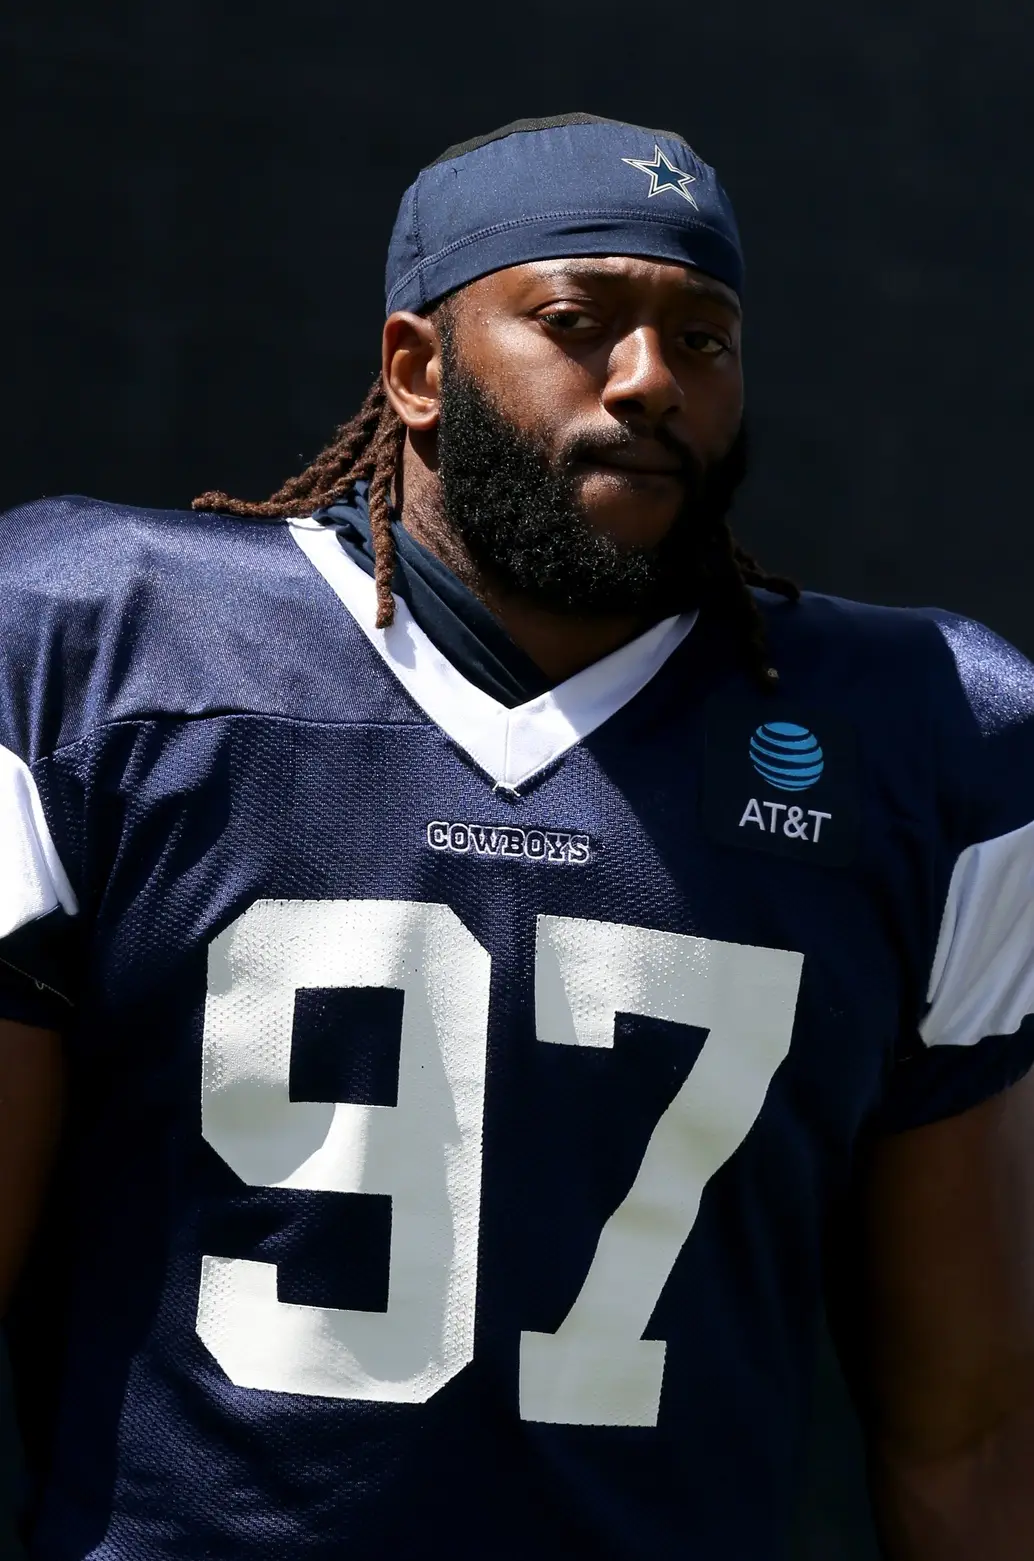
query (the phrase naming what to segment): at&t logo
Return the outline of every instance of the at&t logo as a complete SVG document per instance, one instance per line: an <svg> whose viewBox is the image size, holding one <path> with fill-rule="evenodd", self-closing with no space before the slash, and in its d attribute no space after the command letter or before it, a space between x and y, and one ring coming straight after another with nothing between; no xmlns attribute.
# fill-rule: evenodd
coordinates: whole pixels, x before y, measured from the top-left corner
<svg viewBox="0 0 1034 1561"><path fill-rule="evenodd" d="M785 792L799 792L809 789L819 781L825 768L823 751L816 737L805 727L792 722L776 721L759 726L750 739L749 756L754 769L771 788ZM827 811L750 798L740 821L739 828L756 827L769 834L781 833L786 838L816 843L820 840L822 825L833 816ZM761 809L767 812L767 821Z"/></svg>
<svg viewBox="0 0 1034 1561"><path fill-rule="evenodd" d="M775 834L780 831L787 838L818 843L823 823L833 817L830 812L814 809L806 810L798 806L751 798L748 803L740 820L739 827L755 826L764 832ZM762 815L762 808L768 811L768 822Z"/></svg>
<svg viewBox="0 0 1034 1561"><path fill-rule="evenodd" d="M794 723L781 721L763 724L756 729L750 741L750 758L755 770L775 789L796 792L811 788L820 780L825 766L823 752L816 738L807 728Z"/></svg>

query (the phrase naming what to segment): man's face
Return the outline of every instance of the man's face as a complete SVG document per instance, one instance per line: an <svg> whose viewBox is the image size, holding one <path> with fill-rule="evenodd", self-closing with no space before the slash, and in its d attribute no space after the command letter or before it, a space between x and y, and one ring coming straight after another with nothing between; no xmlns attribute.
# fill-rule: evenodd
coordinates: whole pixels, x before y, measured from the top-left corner
<svg viewBox="0 0 1034 1561"><path fill-rule="evenodd" d="M438 463L445 518L500 584L566 610L605 612L678 608L699 597L701 566L743 470L740 316L736 296L719 283L680 265L621 257L531 263L496 273L467 287L443 317Z"/></svg>

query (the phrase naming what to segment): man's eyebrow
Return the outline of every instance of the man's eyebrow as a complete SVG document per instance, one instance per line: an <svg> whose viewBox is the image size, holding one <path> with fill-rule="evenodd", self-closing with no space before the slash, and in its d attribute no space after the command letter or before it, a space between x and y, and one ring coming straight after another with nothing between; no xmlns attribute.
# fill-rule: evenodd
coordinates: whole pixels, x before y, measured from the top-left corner
<svg viewBox="0 0 1034 1561"><path fill-rule="evenodd" d="M533 282L567 280L576 281L580 279L607 282L614 284L626 280L624 275L605 266L581 261L563 261L536 271ZM743 313L735 295L703 275L688 272L680 286L694 298L713 302L728 309L738 317Z"/></svg>

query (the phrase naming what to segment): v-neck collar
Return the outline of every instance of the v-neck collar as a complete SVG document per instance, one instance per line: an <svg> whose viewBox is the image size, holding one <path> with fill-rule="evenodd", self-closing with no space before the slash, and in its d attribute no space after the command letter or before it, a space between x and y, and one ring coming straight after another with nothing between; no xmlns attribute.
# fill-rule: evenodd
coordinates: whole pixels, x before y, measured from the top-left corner
<svg viewBox="0 0 1034 1561"><path fill-rule="evenodd" d="M461 674L490 696L511 709L549 690L554 683L512 639L496 616L437 556L429 551L393 517L391 525L397 558L391 590L404 601L418 625ZM333 527L345 552L369 576L375 573L374 549L368 510L368 483L357 483L347 497L312 517Z"/></svg>
<svg viewBox="0 0 1034 1561"><path fill-rule="evenodd" d="M337 596L364 634L419 708L488 775L498 790L514 791L602 725L645 687L693 628L697 612L664 619L633 640L538 697L510 709L474 685L453 666L415 622L406 604L396 598L395 620L388 629L377 629L375 583L344 551L334 530L308 517L288 522L294 541Z"/></svg>

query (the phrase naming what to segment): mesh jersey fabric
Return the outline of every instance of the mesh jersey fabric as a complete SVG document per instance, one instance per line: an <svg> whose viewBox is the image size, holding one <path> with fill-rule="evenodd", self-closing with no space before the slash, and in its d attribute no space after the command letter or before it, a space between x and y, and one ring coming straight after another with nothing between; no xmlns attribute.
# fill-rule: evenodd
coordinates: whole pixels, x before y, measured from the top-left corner
<svg viewBox="0 0 1034 1561"><path fill-rule="evenodd" d="M33 1561L375 1557L446 1546L458 1560L703 1555L750 1561L784 1555L806 1411L826 1223L866 1133L966 1109L1022 1073L1032 1060L1029 874L1034 672L1009 646L965 620L807 596L795 606L761 595L783 691L758 705L720 622L666 625L551 693L508 711L452 670L404 609L386 634L372 628L373 587L328 528L127 509L69 498L12 512L0 527L6 613L0 676L0 853L6 863L0 952L67 1009L70 1118L51 1209L18 1298L11 1340L34 1492L25 1527Z"/></svg>

